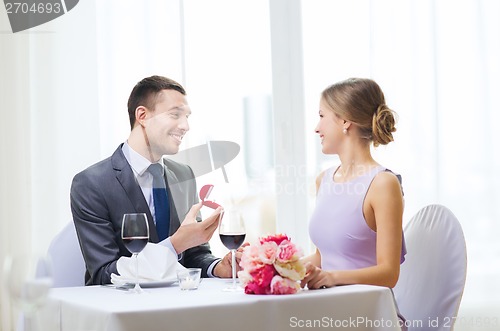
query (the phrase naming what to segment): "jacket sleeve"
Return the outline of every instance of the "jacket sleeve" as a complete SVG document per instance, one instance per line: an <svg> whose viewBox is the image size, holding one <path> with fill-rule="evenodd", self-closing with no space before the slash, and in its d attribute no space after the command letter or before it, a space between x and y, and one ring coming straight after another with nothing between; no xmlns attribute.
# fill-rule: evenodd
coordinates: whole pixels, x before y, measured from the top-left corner
<svg viewBox="0 0 500 331"><path fill-rule="evenodd" d="M97 184L98 180L86 172L82 172L74 177L71 188L70 198L74 224L76 229L87 270L87 274L85 275L86 285L93 285L110 283L111 273L117 273L116 262L122 254L117 240L117 231L114 227L110 217L104 194Z"/></svg>

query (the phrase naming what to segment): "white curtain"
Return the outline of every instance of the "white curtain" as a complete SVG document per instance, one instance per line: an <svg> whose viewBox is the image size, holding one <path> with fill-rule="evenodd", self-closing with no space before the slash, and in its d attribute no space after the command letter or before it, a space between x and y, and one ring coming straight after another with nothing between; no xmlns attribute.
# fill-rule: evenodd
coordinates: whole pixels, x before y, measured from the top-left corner
<svg viewBox="0 0 500 331"><path fill-rule="evenodd" d="M154 74L160 74L182 81L180 5L178 0L140 2L129 0L111 1L80 1L74 9L53 21L23 32L12 34L6 13L0 9L0 109L3 123L0 132L1 161L0 168L0 266L7 255L26 254L34 252L45 253L51 240L62 227L71 220L69 193L72 178L78 172L109 155L128 136L129 128L126 102L132 88L141 78ZM8 330L10 317L3 286L0 297L2 315L0 329ZM0 273L0 284L3 284L3 273Z"/></svg>
<svg viewBox="0 0 500 331"><path fill-rule="evenodd" d="M469 279L464 300L484 304L487 293L500 293L498 282L500 247L496 239L500 231L500 191L500 154L498 150L500 70L500 2L495 0L403 0L301 1L301 16L289 16L284 20L303 27L297 32L302 40L303 65L289 68L301 71L291 76L303 78L303 106L294 105L293 110L276 108L284 122L272 123L276 145L286 138L286 116L305 119L304 132L306 151L292 149L297 155L279 157L280 168L256 178L245 173L246 133L268 137L264 126L247 128L245 101L264 100L272 95L272 81L279 82L283 75L271 69L271 51L288 53L277 35L271 48L270 25L277 20L276 15L292 15L285 11L269 15L269 1L242 1L162 0L139 2L134 0L92 1L86 0L60 18L25 32L12 35L5 12L0 12L0 108L3 124L0 133L0 263L7 254L45 250L53 236L70 220L69 191L72 177L86 167L108 156L128 136L129 128L125 103L133 85L142 78L154 74L166 75L185 84L193 111L192 131L186 138L184 148L205 143L207 139L233 140L243 147L228 169L232 184L224 186L219 173L202 178L202 182L212 181L222 190L237 192L248 215L253 235L274 228L275 199L274 178L291 169L313 188L315 175L336 160L321 155L313 129L316 123L319 92L329 84L351 76L370 76L379 82L386 94L388 104L399 113L399 123L395 143L374 151L380 161L403 175L406 200L405 220L427 203L442 203L454 211L464 228L469 250ZM310 213L314 203L313 189L308 199L298 199L294 220L277 210L277 230L286 229L292 237L306 238L308 218L296 216ZM274 105L302 99L295 88L275 96ZM292 160L289 168L282 168L283 161ZM492 295L488 302L499 302L498 296Z"/></svg>

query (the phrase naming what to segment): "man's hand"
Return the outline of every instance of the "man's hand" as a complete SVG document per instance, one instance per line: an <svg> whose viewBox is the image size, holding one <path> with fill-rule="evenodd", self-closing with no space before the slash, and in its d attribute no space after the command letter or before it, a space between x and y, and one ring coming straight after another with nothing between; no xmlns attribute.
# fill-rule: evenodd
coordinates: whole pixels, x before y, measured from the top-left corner
<svg viewBox="0 0 500 331"><path fill-rule="evenodd" d="M201 222L197 222L196 218L202 206L202 202L200 202L192 206L178 230L170 238L172 245L178 254L179 254L190 248L206 243L210 240L219 223L219 219L222 209L221 207L217 208L209 217Z"/></svg>
<svg viewBox="0 0 500 331"><path fill-rule="evenodd" d="M217 277L224 278L232 278L232 259L231 252L227 253L222 259L215 267L213 271L213 275ZM250 245L246 241L236 252L236 273L242 269L239 265L244 247Z"/></svg>

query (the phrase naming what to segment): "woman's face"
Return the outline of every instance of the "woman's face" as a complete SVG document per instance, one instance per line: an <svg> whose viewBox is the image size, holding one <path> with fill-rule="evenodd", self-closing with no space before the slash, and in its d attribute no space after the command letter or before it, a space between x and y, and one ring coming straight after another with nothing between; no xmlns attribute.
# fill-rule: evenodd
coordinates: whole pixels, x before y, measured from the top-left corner
<svg viewBox="0 0 500 331"><path fill-rule="evenodd" d="M322 152L325 154L337 154L339 150L339 147L344 138L343 129L344 121L338 117L328 105L321 98L320 102L319 117L319 121L314 131L320 136L322 147Z"/></svg>

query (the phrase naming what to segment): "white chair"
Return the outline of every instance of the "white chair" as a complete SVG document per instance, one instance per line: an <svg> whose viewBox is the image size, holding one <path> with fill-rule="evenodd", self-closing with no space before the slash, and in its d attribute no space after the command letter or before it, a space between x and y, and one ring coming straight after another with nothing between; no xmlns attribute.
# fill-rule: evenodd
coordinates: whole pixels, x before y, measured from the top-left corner
<svg viewBox="0 0 500 331"><path fill-rule="evenodd" d="M75 228L73 222L69 222L52 240L48 249L47 255L50 259L51 265L53 282L52 287L64 287L85 286L84 280L86 269L82 253L81 252ZM16 327L16 331L26 331L23 314L21 312ZM47 274L47 265L38 265L36 273L39 277Z"/></svg>
<svg viewBox="0 0 500 331"><path fill-rule="evenodd" d="M85 264L73 222L70 222L54 237L48 249L48 256L50 257L52 265L53 281L53 287L60 287L85 286L85 275L86 269Z"/></svg>
<svg viewBox="0 0 500 331"><path fill-rule="evenodd" d="M466 281L467 258L465 240L461 226L458 220L449 209L441 205L429 205L418 211L404 228L407 251L406 260L401 266L399 281L394 289L395 297L402 315L408 320L409 330L452 330L457 315Z"/></svg>

